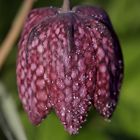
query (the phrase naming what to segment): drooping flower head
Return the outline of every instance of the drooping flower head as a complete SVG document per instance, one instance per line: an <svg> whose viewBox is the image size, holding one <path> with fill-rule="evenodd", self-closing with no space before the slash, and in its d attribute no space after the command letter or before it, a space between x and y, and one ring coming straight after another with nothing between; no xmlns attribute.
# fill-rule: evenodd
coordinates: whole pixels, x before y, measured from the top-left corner
<svg viewBox="0 0 140 140"><path fill-rule="evenodd" d="M63 124L66 130L71 134L77 133L81 125L85 120L90 107L92 104L102 116L106 118L110 118L117 104L123 75L123 60L119 42L106 12L100 8L92 6L78 6L69 11L65 12L60 8L41 8L32 10L29 14L25 24L19 44L17 62L17 81L20 99L21 99L23 106L33 124L39 124L48 114L53 108Z"/></svg>

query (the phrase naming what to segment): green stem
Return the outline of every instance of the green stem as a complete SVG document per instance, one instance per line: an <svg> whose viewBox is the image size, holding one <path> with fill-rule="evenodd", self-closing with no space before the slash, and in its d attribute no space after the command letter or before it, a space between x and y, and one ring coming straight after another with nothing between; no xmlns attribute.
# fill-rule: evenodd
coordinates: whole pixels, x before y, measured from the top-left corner
<svg viewBox="0 0 140 140"><path fill-rule="evenodd" d="M63 4L62 8L63 12L68 12L70 9L70 0L64 0L63 3Z"/></svg>

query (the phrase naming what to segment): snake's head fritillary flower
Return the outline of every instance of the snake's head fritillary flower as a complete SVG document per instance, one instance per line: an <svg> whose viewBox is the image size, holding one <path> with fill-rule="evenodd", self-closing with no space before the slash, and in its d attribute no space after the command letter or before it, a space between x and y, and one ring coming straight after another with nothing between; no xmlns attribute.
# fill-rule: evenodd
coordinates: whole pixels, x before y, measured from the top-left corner
<svg viewBox="0 0 140 140"><path fill-rule="evenodd" d="M117 103L123 75L123 61L119 41L114 31L108 16L105 11L99 8L91 6L77 6L70 11L64 12L59 8L41 8L32 10L28 15L19 44L17 62L17 80L19 95L25 110L27 112L30 119L33 124L38 124L47 116L51 109L54 109L57 115L63 124L66 130L71 134L76 134L87 116L88 110L92 104L100 114L105 118L110 118L116 107Z"/></svg>

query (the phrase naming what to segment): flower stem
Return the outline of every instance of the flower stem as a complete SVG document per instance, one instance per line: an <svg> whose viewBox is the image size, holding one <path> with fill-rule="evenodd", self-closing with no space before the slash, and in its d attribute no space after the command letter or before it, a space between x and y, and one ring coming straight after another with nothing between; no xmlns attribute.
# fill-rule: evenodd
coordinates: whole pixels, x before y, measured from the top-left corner
<svg viewBox="0 0 140 140"><path fill-rule="evenodd" d="M66 12L70 10L70 0L64 0L63 3L62 8L63 12Z"/></svg>
<svg viewBox="0 0 140 140"><path fill-rule="evenodd" d="M0 50L0 68L1 70L2 66L4 63L8 55L12 49L13 46L16 40L17 39L21 29L23 25L24 21L30 10L35 0L24 0L24 1L17 15L14 20L11 28L5 39L1 45Z"/></svg>

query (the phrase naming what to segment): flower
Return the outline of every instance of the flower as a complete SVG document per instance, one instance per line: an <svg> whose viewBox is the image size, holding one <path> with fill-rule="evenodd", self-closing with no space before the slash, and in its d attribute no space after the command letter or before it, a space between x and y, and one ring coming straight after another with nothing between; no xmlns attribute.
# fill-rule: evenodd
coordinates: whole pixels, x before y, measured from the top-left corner
<svg viewBox="0 0 140 140"><path fill-rule="evenodd" d="M91 6L77 6L70 11L64 12L59 8L41 8L32 10L29 15L25 23L22 35L19 44L17 62L17 81L20 99L21 99L23 106L33 124L38 124L47 116L51 109L54 109L57 115L63 124L66 130L71 134L76 134L87 116L88 110L92 104L102 116L106 118L110 118L116 107L118 100L123 74L123 60L119 42L117 37L114 31L108 16L104 10Z"/></svg>

